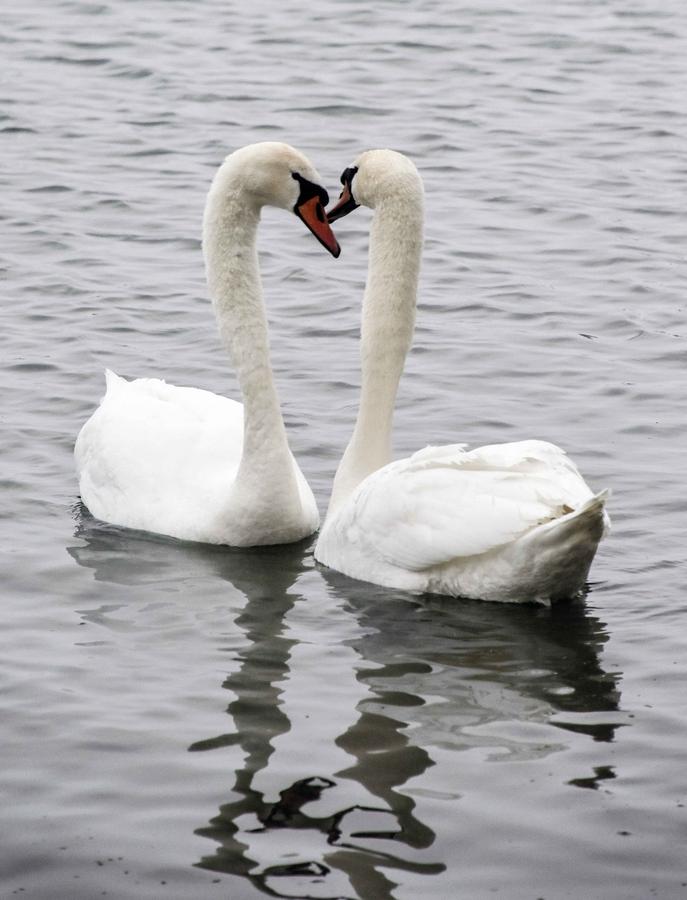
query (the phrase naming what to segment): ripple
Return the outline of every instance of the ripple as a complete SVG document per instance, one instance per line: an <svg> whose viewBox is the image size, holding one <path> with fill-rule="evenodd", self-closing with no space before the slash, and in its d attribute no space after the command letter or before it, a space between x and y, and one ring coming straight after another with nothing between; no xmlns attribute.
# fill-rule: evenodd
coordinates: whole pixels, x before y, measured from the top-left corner
<svg viewBox="0 0 687 900"><path fill-rule="evenodd" d="M11 134L35 134L38 132L34 129L26 126L5 126L0 129L0 133Z"/></svg>
<svg viewBox="0 0 687 900"><path fill-rule="evenodd" d="M72 187L61 184L48 184L48 185L26 188L27 193L65 193L75 190Z"/></svg>
<svg viewBox="0 0 687 900"><path fill-rule="evenodd" d="M311 114L333 115L337 116L346 114L365 117L367 116L388 115L392 113L392 110L379 107L363 107L352 105L333 104L329 105L318 105L294 107L285 107L282 112L293 113L305 112Z"/></svg>
<svg viewBox="0 0 687 900"><path fill-rule="evenodd" d="M35 372L58 371L60 367L54 364L41 362L22 362L9 365L5 367L5 371L16 372Z"/></svg>

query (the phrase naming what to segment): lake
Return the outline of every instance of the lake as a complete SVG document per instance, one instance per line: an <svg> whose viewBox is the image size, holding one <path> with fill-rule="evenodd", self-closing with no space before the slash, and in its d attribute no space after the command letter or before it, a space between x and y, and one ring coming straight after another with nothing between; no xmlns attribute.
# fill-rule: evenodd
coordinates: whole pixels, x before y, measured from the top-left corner
<svg viewBox="0 0 687 900"><path fill-rule="evenodd" d="M0 43L2 354L3 610L0 662L2 738L0 896L45 900L277 897L360 900L607 899L686 898L687 608L685 589L686 265L687 8L676 0L525 1L513 5L331 0L240 5L212 0L57 2L4 9ZM340 172L365 148L390 146L411 156L426 182L426 238L416 335L398 397L394 453L401 457L429 443L551 440L568 450L593 489L611 488L612 533L600 546L585 599L548 608L414 596L353 581L313 562L313 543L243 551L178 542L98 523L80 505L72 457L75 435L102 397L106 366L127 377L152 376L237 397L236 381L218 336L205 286L200 243L202 208L212 175L227 152L257 140L287 140L310 156L334 197ZM274 366L291 445L324 513L336 465L352 429L358 398L358 333L371 212L363 209L335 225L343 254L331 259L295 218L270 208L263 217L260 250Z"/></svg>

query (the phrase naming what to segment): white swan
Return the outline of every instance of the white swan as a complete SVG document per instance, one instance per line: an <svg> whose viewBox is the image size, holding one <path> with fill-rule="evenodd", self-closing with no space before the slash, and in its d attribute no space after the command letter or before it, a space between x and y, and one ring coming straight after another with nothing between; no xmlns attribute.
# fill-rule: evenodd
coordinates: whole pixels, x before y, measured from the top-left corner
<svg viewBox="0 0 687 900"><path fill-rule="evenodd" d="M323 564L354 578L393 588L496 601L546 602L580 593L601 537L609 521L604 509L606 493L593 494L563 450L550 443L533 440L467 449L462 445L426 448L405 459L390 463L392 417L397 388L413 332L422 241L423 188L413 163L389 149L365 152L343 175L341 200L327 216L331 222L362 204L375 209L370 238L368 279L364 298L361 337L362 384L360 406L354 432L338 468L327 515L316 545L315 558Z"/></svg>
<svg viewBox="0 0 687 900"><path fill-rule="evenodd" d="M208 194L203 221L203 248L208 282L221 335L236 369L244 404L202 390L168 385L158 379L125 380L107 371L107 392L98 408L82 428L76 442L75 455L82 501L96 518L115 524L192 541L239 546L284 543L300 540L318 529L319 517L314 497L290 452L270 365L268 336L256 249L256 235L262 206L271 205L293 211L335 257L340 250L323 212L329 198L314 167L301 153L286 144L267 142L247 146L228 156L216 174Z"/></svg>

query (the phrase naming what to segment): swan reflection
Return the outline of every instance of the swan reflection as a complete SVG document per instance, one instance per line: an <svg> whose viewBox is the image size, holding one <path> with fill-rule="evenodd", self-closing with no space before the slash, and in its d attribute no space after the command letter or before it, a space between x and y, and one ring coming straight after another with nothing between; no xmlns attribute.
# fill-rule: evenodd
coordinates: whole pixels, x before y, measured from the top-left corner
<svg viewBox="0 0 687 900"><path fill-rule="evenodd" d="M270 592L268 603L256 584L235 624L244 628L248 643L240 653L241 666L228 676L223 686L236 697L227 707L234 724L233 738L243 751L245 760L237 770L231 798L199 833L216 841L220 846L198 864L212 870L244 875L258 888L273 896L349 897L362 892L362 896L391 897L394 883L388 876L389 870L402 869L431 875L444 870L444 863L424 859L424 850L433 843L433 831L414 816L414 801L398 789L407 781L421 774L432 762L425 750L410 746L400 723L383 717L370 729L370 716L356 710L369 691L356 675L360 660L354 643L363 635L355 619L340 603L332 604L317 572L305 570L282 593ZM190 746L191 751L210 749L214 743L212 738ZM319 674L312 665L325 666Z"/></svg>
<svg viewBox="0 0 687 900"><path fill-rule="evenodd" d="M604 625L580 601L542 607L462 601L426 595L421 598L368 586L327 570L324 575L334 596L343 598L366 634L356 646L362 658L384 668L360 673L388 705L395 705L390 689L403 695L398 705L408 704L408 697L416 698L410 719L419 719L423 724L422 744L436 743L462 749L475 743L470 730L494 720L511 717L530 722L552 722L560 729L583 733L598 741L612 741L619 723L616 717L591 718L588 714L617 711L619 699L618 677L603 670L599 656L607 639Z"/></svg>
<svg viewBox="0 0 687 900"><path fill-rule="evenodd" d="M224 801L195 832L216 844L195 865L248 880L255 891L276 897L395 898L398 882L422 895L425 878L441 874L452 861L453 844L468 847L467 833L484 822L474 817L489 782L491 763L534 762L580 741L587 747L609 743L624 722L618 710L618 677L604 670L600 657L607 637L603 623L580 602L544 608L493 604L402 594L315 569L308 543L244 551L152 540L83 518L77 530L79 542L67 550L79 564L93 569L96 580L149 587L162 593L185 580L194 584L194 598L232 598L231 664L226 666L227 728L196 737L190 754L223 752L232 777ZM615 771L602 759L586 770L576 769L564 780L571 790L611 784ZM228 642L226 634L209 636L210 650Z"/></svg>
<svg viewBox="0 0 687 900"><path fill-rule="evenodd" d="M394 870L430 876L444 871L447 862L435 849L434 822L418 814L416 797L435 796L446 802L458 799L453 774L437 764L441 752L486 747L508 758L534 759L566 746L565 731L581 732L596 741L610 741L619 724L617 678L603 670L598 656L607 638L602 624L579 603L544 609L492 605L396 594L329 573L306 572L299 579L294 593L285 595L280 617L249 596L245 608L248 643L240 670L228 676L224 686L238 697L227 709L234 721L236 739L247 755L237 772L233 796L199 833L218 842L217 850L198 864L213 870L243 875L267 895L289 897L394 897ZM299 645L309 646L321 642L315 657L319 669L299 677ZM332 704L323 722L316 694L331 694ZM265 647L269 646L274 679L263 677ZM584 788L612 774L597 772L589 785L584 777L573 783ZM333 637L345 636L335 654L326 645ZM275 727L279 714L288 718L293 728ZM342 749L350 757L342 767L337 756ZM505 734L488 727L508 722ZM319 574L327 581L326 595L316 580ZM274 702L271 720L264 712ZM440 768L429 780L430 768Z"/></svg>

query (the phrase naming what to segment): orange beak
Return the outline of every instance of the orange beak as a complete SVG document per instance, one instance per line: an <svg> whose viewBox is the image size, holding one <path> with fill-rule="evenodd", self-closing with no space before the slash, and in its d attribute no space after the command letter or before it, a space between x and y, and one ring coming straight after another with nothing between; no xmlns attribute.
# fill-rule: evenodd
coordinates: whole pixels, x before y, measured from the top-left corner
<svg viewBox="0 0 687 900"><path fill-rule="evenodd" d="M319 197L314 196L296 206L295 211L298 216L324 247L337 259L340 254L340 246L328 222Z"/></svg>
<svg viewBox="0 0 687 900"><path fill-rule="evenodd" d="M348 214L358 207L359 204L354 200L349 183L345 183L339 199L336 205L327 211L327 218L330 223Z"/></svg>

